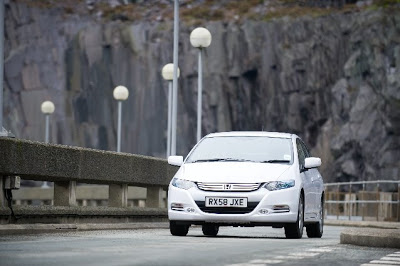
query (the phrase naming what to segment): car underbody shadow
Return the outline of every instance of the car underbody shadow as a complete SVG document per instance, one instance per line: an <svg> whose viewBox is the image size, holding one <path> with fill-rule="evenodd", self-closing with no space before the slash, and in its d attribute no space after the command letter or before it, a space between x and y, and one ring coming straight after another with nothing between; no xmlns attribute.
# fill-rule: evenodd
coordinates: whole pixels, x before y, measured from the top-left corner
<svg viewBox="0 0 400 266"><path fill-rule="evenodd" d="M189 237L206 238L218 238L222 239L226 238L231 239L286 239L285 236L280 237L274 236L244 236L226 235L209 236L199 235L188 235L185 237Z"/></svg>

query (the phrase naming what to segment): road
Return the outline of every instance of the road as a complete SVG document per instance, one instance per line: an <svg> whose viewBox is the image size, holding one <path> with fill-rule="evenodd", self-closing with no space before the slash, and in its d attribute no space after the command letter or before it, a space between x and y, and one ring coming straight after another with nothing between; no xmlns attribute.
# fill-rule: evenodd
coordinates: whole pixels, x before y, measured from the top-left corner
<svg viewBox="0 0 400 266"><path fill-rule="evenodd" d="M123 230L64 232L41 234L0 236L0 265L236 265L349 265L361 265L388 255L397 256L395 252L400 250L376 248L370 248L339 244L339 238L342 227L326 226L324 235L322 239L310 239L305 236L301 239L289 240L284 238L283 229L273 229L268 227L242 228L222 227L217 237L204 237L199 227L191 228L187 237L172 237L167 229Z"/></svg>

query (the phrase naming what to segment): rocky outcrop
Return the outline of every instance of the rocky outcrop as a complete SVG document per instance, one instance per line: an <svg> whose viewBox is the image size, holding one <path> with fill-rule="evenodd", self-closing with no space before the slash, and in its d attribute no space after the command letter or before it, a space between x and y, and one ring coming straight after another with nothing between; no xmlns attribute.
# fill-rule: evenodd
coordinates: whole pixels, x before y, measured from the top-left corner
<svg viewBox="0 0 400 266"><path fill-rule="evenodd" d="M400 20L397 11L383 9L353 13L336 13L320 17L282 18L269 21L255 21L247 20L242 23L209 22L204 25L212 32L213 40L204 57L203 134L217 131L248 130L286 131L299 134L311 148L314 154L322 157L324 164L322 170L327 181L337 181L363 179L398 179L400 166ZM40 112L40 103L47 99L56 103L56 112L52 119L52 142L114 151L116 144L116 104L112 97L113 87L124 84L130 91L130 97L123 105L123 151L165 157L167 118L167 85L159 74L163 65L172 61L172 22L99 22L87 16L71 14L67 15L57 9L31 8L22 3L10 3L6 8L5 126L21 138L43 140L43 117ZM178 152L185 155L196 142L197 52L190 44L188 35L194 27L182 24L180 35L180 67L178 119Z"/></svg>

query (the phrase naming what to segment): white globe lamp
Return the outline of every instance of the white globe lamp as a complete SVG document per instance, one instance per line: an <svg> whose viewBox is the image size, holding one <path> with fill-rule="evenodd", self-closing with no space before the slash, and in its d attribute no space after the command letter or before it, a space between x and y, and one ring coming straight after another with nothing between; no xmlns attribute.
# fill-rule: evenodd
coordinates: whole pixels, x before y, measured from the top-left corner
<svg viewBox="0 0 400 266"><path fill-rule="evenodd" d="M128 89L124 86L118 86L114 89L113 94L114 98L118 101L123 101L127 99L129 95L129 93Z"/></svg>
<svg viewBox="0 0 400 266"><path fill-rule="evenodd" d="M211 34L206 28L202 27L198 27L191 32L190 37L190 41L192 46L196 48L205 48L209 46L211 44L212 38Z"/></svg>
<svg viewBox="0 0 400 266"><path fill-rule="evenodd" d="M47 114L51 114L55 111L55 107L53 102L49 101L44 101L41 105L41 109L42 113Z"/></svg>
<svg viewBox="0 0 400 266"><path fill-rule="evenodd" d="M173 63L168 63L170 64L166 64L162 69L162 75L163 79L170 81L173 80L173 67L174 69ZM177 69L177 75L178 79L180 75L180 71L178 67Z"/></svg>

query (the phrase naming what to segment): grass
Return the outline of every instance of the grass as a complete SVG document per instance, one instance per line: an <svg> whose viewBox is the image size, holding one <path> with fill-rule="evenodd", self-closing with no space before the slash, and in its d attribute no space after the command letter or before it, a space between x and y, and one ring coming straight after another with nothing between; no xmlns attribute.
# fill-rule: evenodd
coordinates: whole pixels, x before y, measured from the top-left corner
<svg viewBox="0 0 400 266"><path fill-rule="evenodd" d="M247 13L254 7L258 5L263 4L264 1L260 0L245 0L247 1L233 0L235 1L230 1L226 3L226 9L230 10L234 10L236 12L240 15L246 14Z"/></svg>
<svg viewBox="0 0 400 266"><path fill-rule="evenodd" d="M13 0L16 2L23 3L30 7L41 8L41 9L58 8L63 11L64 11L65 14L70 14L75 13L82 14L84 9L85 1L83 0L62 0L64 1L56 0L39 0L35 1L29 0Z"/></svg>
<svg viewBox="0 0 400 266"><path fill-rule="evenodd" d="M310 16L314 18L328 15L334 13L339 12L343 12L343 13L347 12L356 11L355 5L346 5L342 8L339 9L335 8L327 8L309 7L299 6L295 5L297 6L283 7L278 9L274 11L270 12L262 17L262 19L267 21L272 19L284 17L286 16L294 18L306 16Z"/></svg>
<svg viewBox="0 0 400 266"><path fill-rule="evenodd" d="M196 10L189 9L185 9L181 10L180 15L181 18L186 21L187 20L197 19L206 20L219 20L224 19L224 12L220 10L210 10L209 7L205 6L200 6L195 9Z"/></svg>
<svg viewBox="0 0 400 266"><path fill-rule="evenodd" d="M380 0L378 1L374 1L374 2L373 6L374 5L378 7L390 7L394 5L400 4L400 0Z"/></svg>
<svg viewBox="0 0 400 266"><path fill-rule="evenodd" d="M374 0L372 5L365 7L358 7L354 4L350 4L346 5L341 8L329 7L322 8L310 6L308 0L206 0L202 1L196 0L187 0L181 1L180 8L180 14L182 21L189 25L200 24L210 21L232 21L241 22L246 19L265 21L286 16L293 17L309 16L316 17L324 16L332 13L343 12L354 12L363 9L376 9L385 8L398 10L400 7L400 0ZM173 4L155 3L155 0L138 3L135 0L128 4L111 7L108 3L99 1L95 2L93 10L86 9L86 0L13 0L25 3L29 6L41 8L58 8L66 14L90 14L98 16L99 12L104 20L114 20L129 21L146 20L169 21L173 19Z"/></svg>

